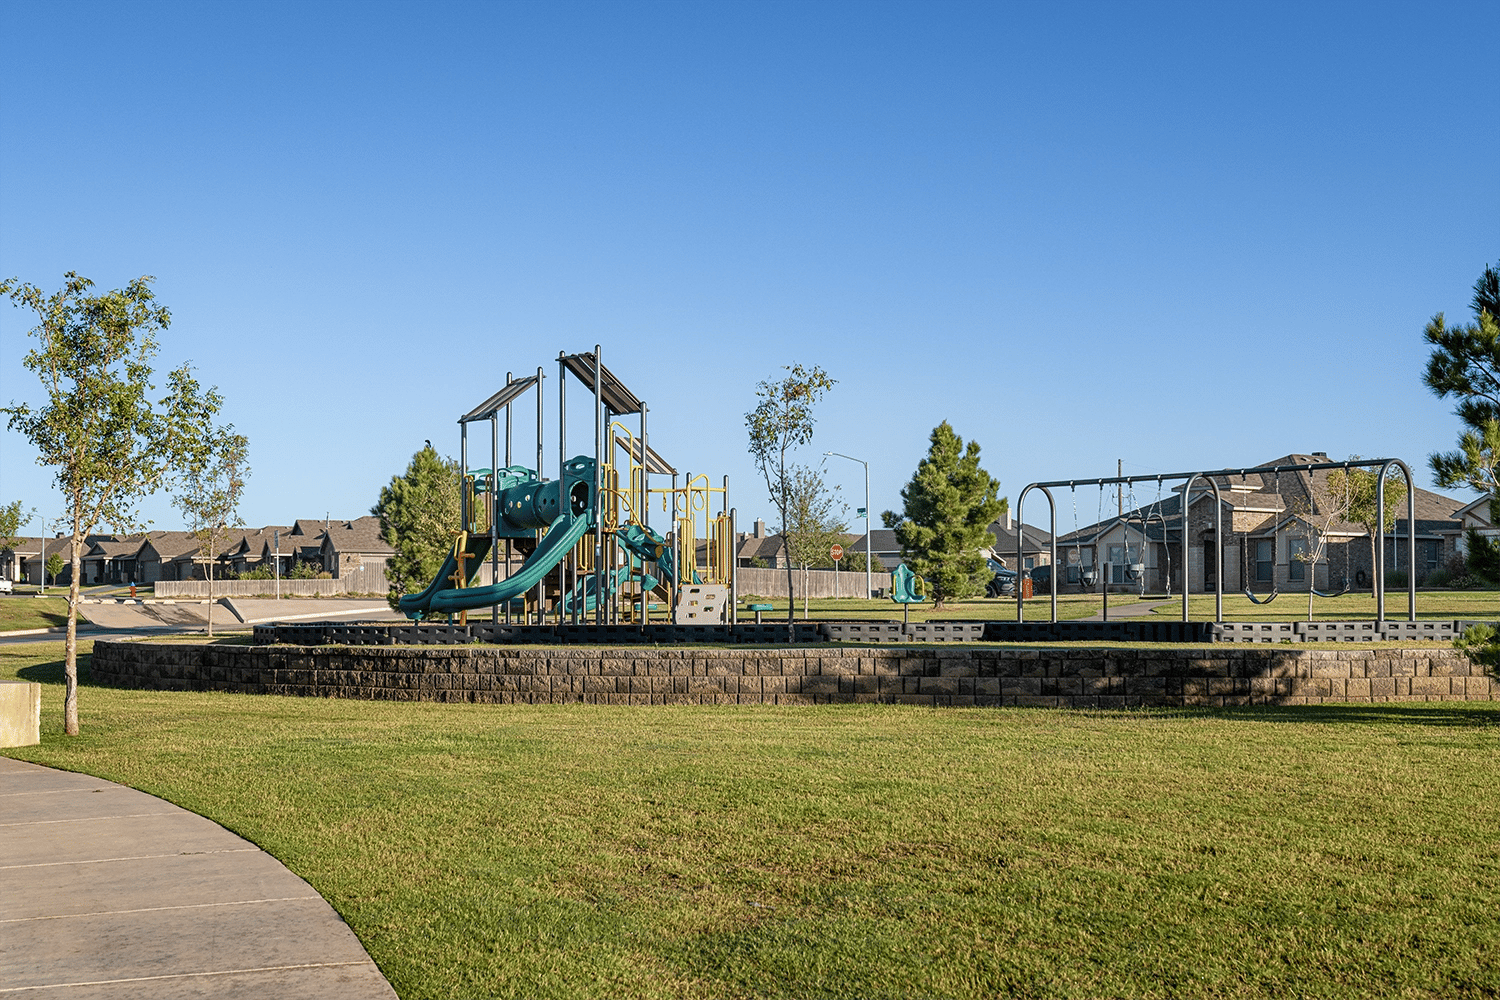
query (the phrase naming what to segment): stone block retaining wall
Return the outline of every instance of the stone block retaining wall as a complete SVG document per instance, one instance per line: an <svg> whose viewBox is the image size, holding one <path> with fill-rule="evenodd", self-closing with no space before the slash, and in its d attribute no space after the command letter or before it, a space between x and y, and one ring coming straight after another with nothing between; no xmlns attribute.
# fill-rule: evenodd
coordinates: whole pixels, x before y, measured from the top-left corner
<svg viewBox="0 0 1500 1000"><path fill-rule="evenodd" d="M1178 650L933 648L643 649L639 648L232 646L97 641L91 672L96 682L123 687L412 701L653 704L684 703L797 704L878 702L941 706L1027 705L1083 708L1500 699L1500 684L1450 648L1356 648L1345 651L1256 648Z"/></svg>

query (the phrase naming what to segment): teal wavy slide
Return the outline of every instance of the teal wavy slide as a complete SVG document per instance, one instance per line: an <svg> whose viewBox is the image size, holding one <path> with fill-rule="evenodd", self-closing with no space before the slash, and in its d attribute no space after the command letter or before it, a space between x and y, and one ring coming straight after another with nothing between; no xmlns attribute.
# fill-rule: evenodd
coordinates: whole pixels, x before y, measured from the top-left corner
<svg viewBox="0 0 1500 1000"><path fill-rule="evenodd" d="M433 583L420 594L408 595L401 598L400 609L411 618L421 614L440 614L479 609L506 602L531 590L572 551L577 542L586 535L593 525L592 513L586 512L579 515L563 515L554 521L533 553L516 573L492 585L468 588L442 588L443 584L455 570L451 554Z"/></svg>
<svg viewBox="0 0 1500 1000"><path fill-rule="evenodd" d="M457 568L454 554L450 551L431 583L422 592L401 596L399 604L400 610L410 617L415 617L426 610L435 594L450 585ZM466 542L465 551L470 580L476 575L490 547L490 538L486 536L469 536Z"/></svg>

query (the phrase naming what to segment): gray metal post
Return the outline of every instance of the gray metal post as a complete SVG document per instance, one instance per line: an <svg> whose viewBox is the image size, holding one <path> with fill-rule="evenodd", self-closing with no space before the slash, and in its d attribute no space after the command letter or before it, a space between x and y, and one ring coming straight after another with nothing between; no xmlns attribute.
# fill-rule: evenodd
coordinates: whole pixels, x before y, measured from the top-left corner
<svg viewBox="0 0 1500 1000"><path fill-rule="evenodd" d="M731 562L730 599L730 621L732 625L737 624L737 603L738 595L737 572L738 567L737 552L735 557ZM737 522L737 513L735 509L730 509L730 524L731 540L737 538L736 526Z"/></svg>
<svg viewBox="0 0 1500 1000"><path fill-rule="evenodd" d="M1049 501L1051 530L1053 538L1049 551L1053 565L1051 589L1051 621L1057 622L1057 589L1056 556L1056 512L1055 501L1050 491L1046 486L1038 484L1029 484L1020 494L1017 501L1017 549L1016 584L1017 622L1024 622L1024 596L1021 574L1024 561L1023 552L1024 529L1022 520L1025 495L1032 489L1039 489Z"/></svg>
<svg viewBox="0 0 1500 1000"><path fill-rule="evenodd" d="M1182 590L1182 622L1189 621L1188 549L1191 488L1201 477L1211 489L1214 499L1213 529L1216 571L1215 576L1215 621L1223 621L1222 590L1222 508L1221 495L1217 485L1211 477L1200 473L1192 473L1183 491L1182 516L1181 559L1184 576Z"/></svg>
<svg viewBox="0 0 1500 1000"><path fill-rule="evenodd" d="M649 408L643 400L640 412L642 481L640 498L639 519L642 527L649 527L649 457L648 416ZM641 604L640 621L643 626L649 621L649 600L644 587L645 567L642 559L640 587L640 598Z"/></svg>
<svg viewBox="0 0 1500 1000"><path fill-rule="evenodd" d="M1387 471L1394 465L1402 471L1407 487L1408 519L1408 612L1410 621L1416 621L1415 595L1415 527L1414 483L1410 470L1402 460L1390 459L1380 466L1377 475L1377 517L1375 577L1377 613L1377 623L1385 620L1384 481ZM1394 522L1392 528L1393 537L1395 528Z"/></svg>
<svg viewBox="0 0 1500 1000"><path fill-rule="evenodd" d="M872 572L870 513L869 472L868 462L864 462L865 494L865 525L866 529L865 536L867 554L866 565L866 600L873 599Z"/></svg>
<svg viewBox="0 0 1500 1000"><path fill-rule="evenodd" d="M565 355L560 350L559 355L559 471L558 475L559 517L567 516L568 502L565 477L566 457L565 397L567 369L562 360ZM570 594L567 578L567 565L569 557L565 552L558 564L558 580L559 590L556 620L559 625L563 623L565 614L564 601ZM576 616L577 605L576 599L573 603L572 613Z"/></svg>
<svg viewBox="0 0 1500 1000"><path fill-rule="evenodd" d="M505 408L505 467L510 467L512 463L512 420L511 403L507 402ZM505 541L506 567L507 580L511 572L512 550L512 542L508 536ZM511 602L507 601L505 605L505 621L508 625L511 621ZM507 371L507 387L513 382L513 373ZM497 523L500 512L497 505L495 510Z"/></svg>
<svg viewBox="0 0 1500 1000"><path fill-rule="evenodd" d="M603 433L602 426L603 410L601 377L602 373L601 345L596 344L594 354L595 359L594 372L595 403L594 420L595 444L594 484L594 590L596 604L594 618L595 624L603 624L606 608L603 568L603 499L601 494L603 449Z"/></svg>
<svg viewBox="0 0 1500 1000"><path fill-rule="evenodd" d="M492 585L499 582L498 569L498 509L495 490L500 478L498 474L499 460L499 443L498 414L492 414L490 419L492 435L491 483L489 492L490 526L491 543L490 548L491 577L490 581ZM498 600L492 607L492 623L499 623L499 605Z"/></svg>
<svg viewBox="0 0 1500 1000"><path fill-rule="evenodd" d="M539 366L537 370L536 456L536 470L538 482L538 490L540 490L543 476L544 442L543 438L544 408L543 390L545 373L543 367ZM545 624L544 609L545 603L545 577L539 579L536 590L537 612L537 625Z"/></svg>
<svg viewBox="0 0 1500 1000"><path fill-rule="evenodd" d="M674 575L669 590L669 610L672 616L672 621L675 622L675 613L677 605L677 596L682 574L682 567L679 560L674 557ZM678 517L678 475L675 471L672 476L672 490L671 515L672 519L669 533L674 540L675 545L679 540L677 531Z"/></svg>
<svg viewBox="0 0 1500 1000"><path fill-rule="evenodd" d="M460 481L461 491L460 495L461 501L460 507L461 525L461 530L467 530L470 520L469 501L467 491L462 488L468 471L467 458L467 421L460 421L461 434L460 451L461 476Z"/></svg>

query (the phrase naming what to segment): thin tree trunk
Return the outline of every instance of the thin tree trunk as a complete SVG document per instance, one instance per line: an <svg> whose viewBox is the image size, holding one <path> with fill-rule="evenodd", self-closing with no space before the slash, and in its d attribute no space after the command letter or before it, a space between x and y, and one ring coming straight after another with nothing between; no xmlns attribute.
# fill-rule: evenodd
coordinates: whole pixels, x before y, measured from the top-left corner
<svg viewBox="0 0 1500 1000"><path fill-rule="evenodd" d="M208 588L207 631L207 636L211 639L213 635L213 611L214 603L213 584L214 580L213 573L214 566L211 558L208 564L207 576ZM211 554L214 547L211 538L210 545Z"/></svg>
<svg viewBox="0 0 1500 1000"><path fill-rule="evenodd" d="M794 570L791 552L791 537L789 532L783 527L783 543L787 569L789 606L788 611L788 643L795 642L795 605ZM788 521L785 513L783 513L783 525Z"/></svg>
<svg viewBox="0 0 1500 1000"><path fill-rule="evenodd" d="M71 564L72 570L69 588L68 607L65 647L65 688L64 717L65 733L70 736L79 736L77 649L77 619L80 600L80 579L82 539L78 533L75 518L75 529L71 541Z"/></svg>

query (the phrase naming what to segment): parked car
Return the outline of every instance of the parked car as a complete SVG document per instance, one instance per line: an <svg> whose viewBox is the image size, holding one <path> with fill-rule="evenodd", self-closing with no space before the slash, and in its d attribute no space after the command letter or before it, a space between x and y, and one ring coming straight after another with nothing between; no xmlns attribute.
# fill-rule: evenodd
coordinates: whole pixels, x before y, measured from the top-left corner
<svg viewBox="0 0 1500 1000"><path fill-rule="evenodd" d="M1050 592L1052 584L1052 565L1039 565L1027 571L1033 583L1034 592L1039 594L1043 592Z"/></svg>
<svg viewBox="0 0 1500 1000"><path fill-rule="evenodd" d="M13 583L10 579L0 578L0 593L13 593Z"/></svg>
<svg viewBox="0 0 1500 1000"><path fill-rule="evenodd" d="M993 572L993 576L986 586L985 593L987 597L1014 596L1017 577L1016 572L1006 568L993 560L987 560L988 567Z"/></svg>

